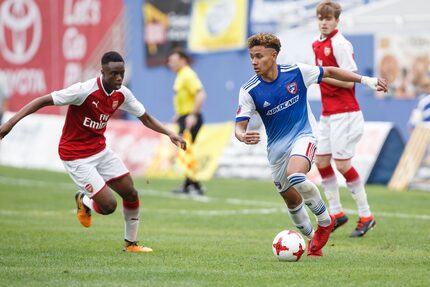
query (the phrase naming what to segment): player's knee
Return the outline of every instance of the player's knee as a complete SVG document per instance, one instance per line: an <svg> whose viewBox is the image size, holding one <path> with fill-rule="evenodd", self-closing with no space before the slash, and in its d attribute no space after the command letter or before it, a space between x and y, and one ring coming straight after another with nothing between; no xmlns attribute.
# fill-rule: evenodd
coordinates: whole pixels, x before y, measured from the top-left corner
<svg viewBox="0 0 430 287"><path fill-rule="evenodd" d="M108 200L110 201L106 202L101 206L102 214L107 215L112 213L116 210L117 204L116 200Z"/></svg>
<svg viewBox="0 0 430 287"><path fill-rule="evenodd" d="M342 174L346 173L350 168L352 166L348 165L340 164L336 163L336 169Z"/></svg>
<svg viewBox="0 0 430 287"><path fill-rule="evenodd" d="M126 193L124 193L123 200L133 202L137 200L138 200L138 191L133 187L130 187Z"/></svg>

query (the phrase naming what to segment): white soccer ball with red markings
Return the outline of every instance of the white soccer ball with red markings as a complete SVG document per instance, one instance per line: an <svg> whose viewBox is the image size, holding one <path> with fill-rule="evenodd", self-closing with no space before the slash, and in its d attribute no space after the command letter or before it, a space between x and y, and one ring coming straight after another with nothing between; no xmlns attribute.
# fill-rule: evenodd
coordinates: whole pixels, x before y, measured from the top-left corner
<svg viewBox="0 0 430 287"><path fill-rule="evenodd" d="M293 230L284 230L277 234L273 241L272 248L274 254L276 258L277 258L281 261L285 261L294 262L299 260L304 253L306 248L305 240L303 239L302 235L297 232Z"/></svg>

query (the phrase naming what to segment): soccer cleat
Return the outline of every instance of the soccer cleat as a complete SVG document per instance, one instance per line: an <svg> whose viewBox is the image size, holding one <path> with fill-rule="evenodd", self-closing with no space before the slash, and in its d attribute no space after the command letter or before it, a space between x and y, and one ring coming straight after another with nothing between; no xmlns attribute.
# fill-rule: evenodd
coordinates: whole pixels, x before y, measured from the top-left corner
<svg viewBox="0 0 430 287"><path fill-rule="evenodd" d="M172 190L172 193L175 194L189 194L189 191L187 187L182 187Z"/></svg>
<svg viewBox="0 0 430 287"><path fill-rule="evenodd" d="M204 195L205 191L201 186L196 184L193 184L188 187L188 192L192 195L196 195L200 196Z"/></svg>
<svg viewBox="0 0 430 287"><path fill-rule="evenodd" d="M153 252L152 248L147 247L138 245L137 242L130 242L126 240L125 244L123 248L123 251L128 252L139 252L148 253Z"/></svg>
<svg viewBox="0 0 430 287"><path fill-rule="evenodd" d="M308 251L307 256L318 257L319 257L323 256L322 249L318 250L311 250L310 246L311 242L309 240L308 245Z"/></svg>
<svg viewBox="0 0 430 287"><path fill-rule="evenodd" d="M335 230L348 222L348 218L345 214L344 212L339 212L341 213L334 214L335 218L335 224L333 230L330 232L334 232Z"/></svg>
<svg viewBox="0 0 430 287"><path fill-rule="evenodd" d="M330 225L329 225L325 227L318 225L314 236L310 242L308 248L308 252L314 253L315 252L323 248L327 242L335 224L335 219L334 215L330 215L331 222Z"/></svg>
<svg viewBox="0 0 430 287"><path fill-rule="evenodd" d="M80 223L85 227L90 227L92 223L91 216L91 210L83 204L83 200L84 193L80 191L77 191L75 195L75 199L77 207L77 217Z"/></svg>
<svg viewBox="0 0 430 287"><path fill-rule="evenodd" d="M364 236L367 232L368 231L373 228L376 224L376 222L373 215L372 215L368 217L360 217L357 226L353 232L351 233L350 237L360 237Z"/></svg>

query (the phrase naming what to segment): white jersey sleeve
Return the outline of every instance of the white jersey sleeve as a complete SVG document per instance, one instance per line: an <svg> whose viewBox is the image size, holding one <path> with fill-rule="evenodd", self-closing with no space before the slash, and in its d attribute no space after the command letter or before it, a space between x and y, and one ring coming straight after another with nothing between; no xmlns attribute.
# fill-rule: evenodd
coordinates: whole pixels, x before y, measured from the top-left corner
<svg viewBox="0 0 430 287"><path fill-rule="evenodd" d="M307 88L312 84L321 82L324 72L323 68L320 66L313 66L300 63L296 65L298 66L300 70L305 84Z"/></svg>
<svg viewBox="0 0 430 287"><path fill-rule="evenodd" d="M123 86L122 86L120 90L124 95L125 99L123 103L119 108L120 109L130 113L137 117L139 117L145 114L146 110L142 103L138 101L132 92L127 87Z"/></svg>
<svg viewBox="0 0 430 287"><path fill-rule="evenodd" d="M75 84L65 89L57 91L52 92L51 95L56 106L73 105L77 105L77 106L81 105L90 94L94 91L98 89L97 82L96 78L95 78L82 83L80 82Z"/></svg>
<svg viewBox="0 0 430 287"><path fill-rule="evenodd" d="M353 51L353 47L351 43L347 41L342 41L344 42L337 43L333 45L333 53L337 63L339 67L345 70L356 72L358 69L355 61L353 57L354 52Z"/></svg>
<svg viewBox="0 0 430 287"><path fill-rule="evenodd" d="M254 101L251 96L245 89L241 88L240 87L239 98L239 104L238 109L236 115L236 122L244 120L250 119L253 114L255 114L256 110L255 104Z"/></svg>

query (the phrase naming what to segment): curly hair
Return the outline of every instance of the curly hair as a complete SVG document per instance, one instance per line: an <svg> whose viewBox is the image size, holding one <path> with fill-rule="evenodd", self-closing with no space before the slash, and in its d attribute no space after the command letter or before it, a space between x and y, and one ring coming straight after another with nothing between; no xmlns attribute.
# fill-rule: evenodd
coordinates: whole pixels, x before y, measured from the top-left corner
<svg viewBox="0 0 430 287"><path fill-rule="evenodd" d="M248 49L250 49L255 46L263 46L266 48L272 48L276 50L279 53L281 46L280 40L275 35L268 33L260 33L252 36L248 38Z"/></svg>

